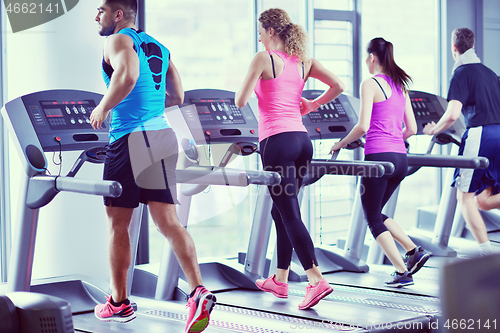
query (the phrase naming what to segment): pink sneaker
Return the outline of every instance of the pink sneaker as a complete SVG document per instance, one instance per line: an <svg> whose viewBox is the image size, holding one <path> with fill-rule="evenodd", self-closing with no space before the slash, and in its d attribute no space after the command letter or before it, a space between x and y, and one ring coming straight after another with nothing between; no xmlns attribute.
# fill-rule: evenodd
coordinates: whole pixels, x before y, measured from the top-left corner
<svg viewBox="0 0 500 333"><path fill-rule="evenodd" d="M188 298L187 307L189 308L189 312L186 326L185 333L195 333L202 332L208 325L210 320L209 316L216 302L216 297L212 293L202 286L198 286L195 290L194 295Z"/></svg>
<svg viewBox="0 0 500 333"><path fill-rule="evenodd" d="M306 287L305 298L299 305L299 309L304 310L312 307L318 303L321 299L328 295L333 291L333 286L332 288L324 277L316 286L311 286L310 284Z"/></svg>
<svg viewBox="0 0 500 333"><path fill-rule="evenodd" d="M106 303L96 305L94 312L97 319L108 322L111 321L121 322L124 323L132 320L137 317L128 299L121 305L117 307L111 304L111 294L107 299Z"/></svg>
<svg viewBox="0 0 500 333"><path fill-rule="evenodd" d="M281 283L276 281L275 279L275 275L271 276L266 279L260 279L256 280L256 283L257 287L263 291L271 293L277 297L282 298L288 298L288 284L286 283Z"/></svg>

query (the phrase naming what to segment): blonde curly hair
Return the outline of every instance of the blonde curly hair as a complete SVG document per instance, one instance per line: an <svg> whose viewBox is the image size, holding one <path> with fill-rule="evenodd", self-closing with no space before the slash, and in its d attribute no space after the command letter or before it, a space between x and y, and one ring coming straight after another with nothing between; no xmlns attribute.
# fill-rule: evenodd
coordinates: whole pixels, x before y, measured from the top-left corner
<svg viewBox="0 0 500 333"><path fill-rule="evenodd" d="M302 61L307 60L307 35L304 29L299 25L292 22L288 14L284 10L277 8L271 8L261 13L258 20L262 25L264 29L273 28L276 34L284 41L285 47L285 53L292 56L296 56Z"/></svg>

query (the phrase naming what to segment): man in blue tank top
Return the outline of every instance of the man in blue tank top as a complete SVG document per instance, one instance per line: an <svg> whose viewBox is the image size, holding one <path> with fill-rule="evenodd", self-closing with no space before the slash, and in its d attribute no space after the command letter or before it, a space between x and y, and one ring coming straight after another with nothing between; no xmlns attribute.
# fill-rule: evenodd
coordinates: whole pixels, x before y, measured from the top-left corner
<svg viewBox="0 0 500 333"><path fill-rule="evenodd" d="M117 198L104 197L104 201L110 229L109 246L112 292L105 304L96 305L95 315L99 320L125 322L136 318L127 296L127 272L131 262L131 249L128 231L133 211L141 202L148 205L149 211L158 229L169 241L186 276L192 292L188 300L189 312L185 332L201 332L209 324L209 315L215 303L215 296L202 286L202 281L193 240L187 231L178 221L175 208L177 202L175 176L178 149L177 140L164 115L165 107L183 104L183 91L179 74L171 60L169 49L142 31L136 29L137 0L102 0L95 19L99 25L99 35L108 37L104 46L102 65L102 74L108 89L100 103L92 112L90 119L93 129L98 129L111 112L110 143L107 152L104 170L104 179L119 181L123 189L121 196Z"/></svg>
<svg viewBox="0 0 500 333"><path fill-rule="evenodd" d="M487 210L500 207L500 83L496 74L490 69L481 63L474 50L474 35L472 31L466 28L454 29L452 36L452 52L455 62L447 98L449 102L446 112L438 122L427 124L424 128L424 133L434 135L450 127L463 112L467 129L462 138L459 154L471 158L480 156L489 158L489 167L485 169L456 169L455 174L455 180L453 185L457 187L457 196L465 220L478 244L482 254L492 253L492 247L488 237L486 227L478 209Z"/></svg>

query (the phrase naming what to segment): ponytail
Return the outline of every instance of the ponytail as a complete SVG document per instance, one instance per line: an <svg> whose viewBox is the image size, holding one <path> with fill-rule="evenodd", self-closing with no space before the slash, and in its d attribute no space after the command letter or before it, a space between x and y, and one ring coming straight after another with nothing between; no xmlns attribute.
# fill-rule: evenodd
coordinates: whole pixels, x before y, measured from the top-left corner
<svg viewBox="0 0 500 333"><path fill-rule="evenodd" d="M394 81L397 87L407 92L410 90L410 84L412 81L411 77L401 68L397 65L394 59L393 52L393 44L387 41L380 37L371 40L368 46L367 51L369 54L372 53L376 55L382 67L384 72Z"/></svg>
<svg viewBox="0 0 500 333"><path fill-rule="evenodd" d="M301 26L293 23L290 23L284 31L283 35L280 34L280 37L284 40L285 46L285 52L290 55L296 56L303 61L307 59L307 36L305 32Z"/></svg>

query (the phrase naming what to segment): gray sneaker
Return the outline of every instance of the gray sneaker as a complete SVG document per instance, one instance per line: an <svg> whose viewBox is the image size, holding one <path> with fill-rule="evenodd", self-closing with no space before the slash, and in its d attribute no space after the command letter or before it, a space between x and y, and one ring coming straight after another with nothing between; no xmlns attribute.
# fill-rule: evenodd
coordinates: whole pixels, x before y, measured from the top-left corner
<svg viewBox="0 0 500 333"><path fill-rule="evenodd" d="M415 250L414 254L410 255L407 253L404 260L406 265L407 269L412 275L418 272L424 265L430 257L430 254L426 253L424 249L422 247L418 246Z"/></svg>
<svg viewBox="0 0 500 333"><path fill-rule="evenodd" d="M413 279L410 273L407 270L405 273L401 274L396 271L390 275L393 277L389 280L385 282L385 285L389 287L400 288L406 286L412 285L414 284Z"/></svg>

